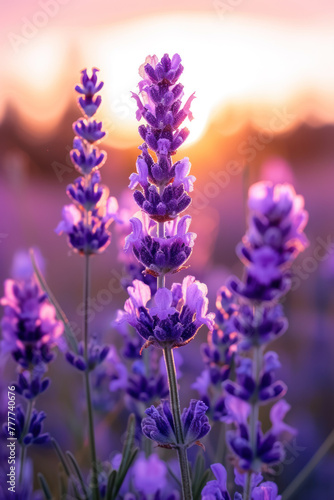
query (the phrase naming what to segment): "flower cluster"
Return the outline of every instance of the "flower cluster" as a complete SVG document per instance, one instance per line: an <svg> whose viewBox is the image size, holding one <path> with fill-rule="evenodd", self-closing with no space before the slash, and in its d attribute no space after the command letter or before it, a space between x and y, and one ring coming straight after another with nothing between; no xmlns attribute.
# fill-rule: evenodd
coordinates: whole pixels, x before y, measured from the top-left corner
<svg viewBox="0 0 334 500"><path fill-rule="evenodd" d="M261 302L267 302L278 298L287 292L291 284L289 268L296 257L307 245L307 239L303 232L305 226L307 222L307 213L304 209L304 201L302 196L297 196L292 186L287 184L281 185L274 185L269 182L260 182L251 186L249 193L249 228L242 242L237 248L237 252L240 258L245 265L245 276L244 283L232 278L230 285L234 292L245 298Z"/></svg>
<svg viewBox="0 0 334 500"><path fill-rule="evenodd" d="M90 79L86 70L82 70L81 86L77 85L75 90L82 95L77 101L85 117L73 123L73 129L76 135L73 142L73 148L71 152L71 158L74 166L82 175L67 187L67 193L73 204L64 206L62 214L63 218L55 230L57 234L66 233L70 247L81 254L89 255L103 252L110 242L110 234L107 228L113 219L117 218L118 203L114 197L109 197L109 191L107 187L100 184L101 178L99 171L106 159L106 153L98 149L96 143L104 137L105 133L102 129L102 123L91 119L96 112L101 102L101 96L94 96L103 88L103 82L97 83L97 69L93 69Z"/></svg>
<svg viewBox="0 0 334 500"><path fill-rule="evenodd" d="M203 489L202 492L202 500L211 500L215 499L226 500L231 500L231 497L227 489L227 474L226 470L222 464L216 463L211 466L211 469L216 479L209 481ZM251 500L281 500L281 496L278 496L278 490L276 484L270 481L264 482L259 486L257 485L262 481L263 477L259 474L256 474L252 480L251 489ZM240 473L235 469L235 481L237 485L244 486L244 479ZM242 500L242 495L237 491L234 496L234 500Z"/></svg>
<svg viewBox="0 0 334 500"><path fill-rule="evenodd" d="M102 346L98 343L96 339L92 338L88 344L87 355L87 360L85 360L84 351L84 344L81 340L78 345L78 352L76 353L69 351L66 352L66 358L69 363L76 368L81 371L89 370L89 371L93 370L106 359L109 351L109 346L106 345Z"/></svg>
<svg viewBox="0 0 334 500"><path fill-rule="evenodd" d="M32 370L37 367L45 366L55 357L51 349L58 343L63 331L63 324L56 319L56 313L54 308L50 303L46 294L42 291L35 278L31 267L30 272L26 273L15 280L9 279L4 282L5 294L0 303L4 308L4 315L1 322L3 339L1 343L1 353L10 353L16 362L24 369ZM22 380L23 386L27 383ZM29 260L28 254L25 259Z"/></svg>
<svg viewBox="0 0 334 500"><path fill-rule="evenodd" d="M27 417L24 412L21 406L19 405L16 410L15 431L15 436L17 440L27 446L31 444L43 444L49 441L50 437L49 433L43 433L42 430L43 426L43 422L47 415L43 412L38 412L34 408L29 419L28 423L26 423ZM24 434L24 429L27 429L25 433Z"/></svg>
<svg viewBox="0 0 334 500"><path fill-rule="evenodd" d="M208 308L207 289L206 285L196 281L194 277L189 276L184 279L182 284L174 283L171 289L161 288L156 292L154 299L155 304L148 308L147 304L151 298L151 291L149 286L140 281L135 280L132 287L127 288L130 298L125 302L124 311L118 315L118 323L127 322L136 329L140 336L146 341L144 347L153 345L162 349L166 347L173 348L183 346L192 340L200 327L204 324L213 329L213 314L207 312Z"/></svg>
<svg viewBox="0 0 334 500"><path fill-rule="evenodd" d="M157 407L152 406L146 410L147 417L142 420L142 429L145 436L157 442L159 446L170 448L177 448L183 445L186 449L194 444L199 444L200 439L204 437L210 430L208 418L205 414L208 408L203 402L194 399L190 401L190 406L184 409L181 417L184 442L182 445L178 443L175 432L175 427L173 418L168 401L164 401Z"/></svg>
<svg viewBox="0 0 334 500"><path fill-rule="evenodd" d="M236 429L227 432L227 441L231 449L234 453L236 457L235 462L239 470L253 473L258 473L262 468L265 470L269 467L279 463L285 458L285 451L282 443L287 441L288 438L295 435L296 431L290 426L284 423L283 420L290 407L284 400L280 400L271 408L270 415L270 419L272 424L271 429L264 434L262 433L260 423L257 423L255 444L255 448L251 442L251 430L248 420L251 410L251 406L240 399L232 397L226 397L226 403L228 410L228 415L227 422L234 422Z"/></svg>
<svg viewBox="0 0 334 500"><path fill-rule="evenodd" d="M150 218L145 214L129 219L132 225L133 231L126 239L125 246L125 251L132 250L135 256L138 260L145 268L145 272L156 277L170 273L175 273L181 270L191 254L196 234L188 231L191 220L190 216L186 215L181 218L177 218L165 224L165 237L157 237L158 224Z"/></svg>

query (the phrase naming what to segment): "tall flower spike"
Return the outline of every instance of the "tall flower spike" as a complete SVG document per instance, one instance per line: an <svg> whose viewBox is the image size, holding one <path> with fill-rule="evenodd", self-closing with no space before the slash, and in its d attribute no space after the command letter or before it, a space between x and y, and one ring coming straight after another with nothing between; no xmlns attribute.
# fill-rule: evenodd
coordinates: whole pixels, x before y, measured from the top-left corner
<svg viewBox="0 0 334 500"><path fill-rule="evenodd" d="M187 208L191 201L189 194L193 189L195 177L190 175L190 163L188 157L173 164L172 157L190 133L186 128L180 128L186 118L193 119L190 108L194 93L182 107L183 86L177 82L183 70L180 57L177 53L171 58L165 53L160 62L156 56L148 57L140 69L139 95L132 94L138 105L137 120L144 119L146 123L139 126L139 133L145 142L140 146L141 154L137 161L137 172L130 175L130 187L135 190L134 199L143 212L142 216L131 219L133 231L126 241L126 250L132 250L138 261L145 266L145 272L157 277L157 289L152 306L146 307L151 296L150 287L137 280L128 289L130 297L125 304L124 312L119 314L118 322L126 321L133 326L145 341L144 347L153 346L163 349L169 387L170 404L147 410L150 420L143 419L143 433L149 437L177 449L181 474L183 499L191 500L192 496L190 473L186 450L189 436L198 440L201 435L199 421L195 415L194 400L182 418L177 383L173 349L184 345L193 339L199 328L204 324L213 329L213 315L208 313L207 287L190 276L184 279L182 284L174 283L171 289L165 288L165 275L181 270L190 256L196 235L188 232L191 218L187 216L178 219L179 215ZM202 401L196 402L196 408L200 408L204 420L207 407ZM191 424L191 416L194 412L194 418Z"/></svg>
<svg viewBox="0 0 334 500"><path fill-rule="evenodd" d="M278 401L271 409L272 428L263 435L259 418L259 406L283 397L288 389L284 383L275 379L274 372L281 367L277 355L274 351L263 352L268 344L284 333L287 328L287 322L281 306L277 304L278 299L289 290L291 282L289 269L297 256L309 244L303 231L307 221L307 213L304 209L304 199L297 195L291 185L276 185L266 182L260 182L251 186L249 193L249 226L245 236L237 248L237 253L245 266L244 281L232 278L229 285L231 290L239 297L240 305L238 312L232 320L239 337L238 350L236 358L235 381L225 380L223 386L227 393L225 421L236 425L236 430L227 432L227 441L235 456L235 461L239 470L246 471L244 485L244 500L277 499L277 487L271 483L263 483L255 488L252 487L252 478L255 473L281 462L284 458L284 448L282 442L282 433L293 435L295 430L283 423L283 418L290 406L283 400ZM251 357L245 357L245 353L250 353Z"/></svg>
<svg viewBox="0 0 334 500"><path fill-rule="evenodd" d="M101 96L95 95L103 88L103 82L98 82L97 75L98 70L94 68L89 78L86 70L82 70L81 85L77 85L75 89L81 96L78 100L79 106L85 115L84 119L77 120L73 125L75 136L71 153L72 162L81 175L74 183L67 188L67 194L73 203L63 208L63 219L56 228L56 233L60 234L64 232L68 237L69 246L84 257L83 342L78 345L78 352L67 352L66 356L68 361L79 370L83 372L85 383L88 423L89 442L91 458L92 478L91 482L93 500L99 500L100 496L94 430L94 423L90 382L90 374L107 358L109 350L107 346L102 346L93 340L89 341L88 308L90 289L90 256L104 251L110 242L111 237L108 227L112 220L117 218L118 205L116 199L109 196L108 188L100 184L101 177L98 170L103 164L107 155L97 147L97 142L104 137L105 133L102 129L102 123L92 119L101 103Z"/></svg>
<svg viewBox="0 0 334 500"><path fill-rule="evenodd" d="M94 68L89 79L86 69L82 71L81 85L76 86L76 91L83 95L78 99L79 106L85 115L84 119L77 120L73 125L73 129L76 135L73 142L73 149L71 153L72 162L81 175L72 184L67 187L67 193L73 204L64 206L62 214L63 218L55 230L57 234L65 233L68 237L68 242L71 248L83 255L89 255L103 252L110 242L110 233L107 228L117 216L118 207L117 200L113 197L109 197L109 189L100 183L101 179L98 169L102 166L106 159L106 152L100 151L96 144L106 135L102 128L102 122L90 119L96 112L101 102L101 96L94 97L102 88L104 82L97 82L97 74L98 70Z"/></svg>

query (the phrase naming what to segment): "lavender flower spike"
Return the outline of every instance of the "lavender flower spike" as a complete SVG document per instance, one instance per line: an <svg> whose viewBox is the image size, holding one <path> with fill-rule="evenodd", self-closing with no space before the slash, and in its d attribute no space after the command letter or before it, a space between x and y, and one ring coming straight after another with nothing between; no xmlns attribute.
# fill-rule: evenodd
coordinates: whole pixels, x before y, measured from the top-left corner
<svg viewBox="0 0 334 500"><path fill-rule="evenodd" d="M74 183L67 187L67 193L73 204L64 206L62 213L63 218L54 231L58 234L66 233L71 248L82 255L89 255L103 252L110 242L110 233L107 228L113 220L117 218L118 205L115 197L109 197L109 191L107 187L100 184L101 177L98 171L106 160L106 153L100 150L96 145L98 141L104 137L105 133L102 129L102 123L90 119L96 112L101 102L100 95L94 99L94 95L102 89L103 82L98 83L96 74L98 70L94 68L89 79L86 69L82 73L82 86L76 85L76 91L84 96L79 98L79 105L85 114L85 119L80 119L73 124L73 129L76 135L73 142L73 149L70 154L74 165L81 175Z"/></svg>
<svg viewBox="0 0 334 500"><path fill-rule="evenodd" d="M273 186L270 182L259 182L251 187L249 191L249 228L242 242L237 248L237 252L246 267L246 276L244 285L238 279L233 278L230 283L231 289L241 296L253 301L271 301L279 299L282 295L288 291L291 285L290 275L288 271L293 261L298 255L309 244L303 230L307 222L308 215L304 208L304 201L301 196L297 196L292 186L286 184Z"/></svg>
<svg viewBox="0 0 334 500"><path fill-rule="evenodd" d="M133 189L140 185L141 190L135 190L134 199L141 209L157 222L164 222L172 220L187 208L191 201L188 193L192 191L195 177L189 174L191 166L188 157L173 164L171 157L183 143L189 134L188 128L180 128L183 122L187 117L191 120L190 104L195 95L190 96L182 109L181 101L183 94L183 86L177 81L183 70L180 57L177 53L171 59L166 53L160 61L155 56L147 58L146 63L140 69L140 75L143 79L139 83L140 95L132 94L138 106L137 119L145 118L146 125L140 125L139 132L144 142L140 148L142 152L137 161L137 173L131 174L130 179L130 188ZM149 154L149 149L155 153L157 161Z"/></svg>

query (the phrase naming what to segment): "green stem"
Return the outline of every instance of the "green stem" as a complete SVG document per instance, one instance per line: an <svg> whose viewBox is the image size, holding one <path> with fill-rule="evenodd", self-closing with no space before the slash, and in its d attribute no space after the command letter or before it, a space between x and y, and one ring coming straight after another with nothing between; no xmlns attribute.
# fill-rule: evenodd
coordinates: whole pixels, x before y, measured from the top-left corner
<svg viewBox="0 0 334 500"><path fill-rule="evenodd" d="M182 484L183 500L192 500L192 489L190 475L189 464L187 456L187 451L184 445L184 440L181 417L181 412L175 365L174 361L173 350L169 347L164 348L164 358L167 371L170 396L171 409L173 417L176 438L178 446L177 450L180 467ZM159 238L165 238L165 226L163 221L158 224L158 234ZM157 277L157 289L165 287L165 275ZM162 188L160 190L161 193Z"/></svg>
<svg viewBox="0 0 334 500"><path fill-rule="evenodd" d="M167 370L170 395L171 409L172 412L177 442L181 446L177 449L181 473L183 497L184 500L192 500L192 492L190 475L189 464L187 457L187 452L183 445L184 445L184 439L182 427L180 403L177 383L175 366L173 352L172 348L166 347L164 350L164 357Z"/></svg>
<svg viewBox="0 0 334 500"><path fill-rule="evenodd" d="M298 490L301 485L318 464L331 448L334 444L334 430L333 430L319 448L307 464L295 478L289 486L287 487L282 496L283 500L287 500Z"/></svg>
<svg viewBox="0 0 334 500"><path fill-rule="evenodd" d="M29 428L30 420L33 407L34 404L33 399L29 399L27 405L27 409L25 418L25 422L21 437L21 445L20 462L19 483L19 485L22 485L23 471L27 448L23 441L23 440L26 435Z"/></svg>
<svg viewBox="0 0 334 500"><path fill-rule="evenodd" d="M251 481L252 473L250 472L248 472L246 476L246 480L244 490L244 497L242 497L246 500L247 498L247 500L251 498Z"/></svg>
<svg viewBox="0 0 334 500"><path fill-rule="evenodd" d="M93 500L100 500L100 496L98 482L98 468L97 464L95 440L93 414L88 365L88 306L90 283L90 265L89 254L85 254L84 288L84 356L87 364L87 368L84 372L84 376L86 395L88 418L88 422L89 440L91 456L92 477L91 484L93 496Z"/></svg>

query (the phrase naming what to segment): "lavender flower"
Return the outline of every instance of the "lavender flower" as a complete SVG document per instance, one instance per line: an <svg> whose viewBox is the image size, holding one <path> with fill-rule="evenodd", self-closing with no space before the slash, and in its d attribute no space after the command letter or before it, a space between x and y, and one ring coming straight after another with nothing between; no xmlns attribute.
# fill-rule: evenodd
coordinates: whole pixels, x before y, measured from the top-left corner
<svg viewBox="0 0 334 500"><path fill-rule="evenodd" d="M288 438L296 434L296 430L282 421L291 407L283 400L275 403L270 412L270 419L272 423L271 429L263 434L259 423L257 428L256 449L253 450L250 438L250 430L247 421L251 408L249 404L233 397L229 397L225 399L228 410L228 415L227 422L235 422L236 426L236 430L227 432L227 440L229 445L237 457L236 462L237 466L240 470L260 472L263 464L270 465L274 465L281 462L284 458L285 454L282 442Z"/></svg>
<svg viewBox="0 0 334 500"><path fill-rule="evenodd" d="M271 301L280 297L289 290L291 283L290 276L287 270L300 252L304 250L308 242L303 230L307 222L307 213L304 209L304 201L302 197L296 195L292 186L286 184L282 185L274 185L268 182L259 182L251 187L249 191L249 228L242 242L237 248L237 253L246 266L246 275L243 285L239 280L232 278L230 285L233 291L246 298L257 301Z"/></svg>
<svg viewBox="0 0 334 500"><path fill-rule="evenodd" d="M39 365L29 372L29 370L25 370L19 373L17 382L13 384L15 387L15 391L22 396L27 399L32 399L36 398L39 394L43 393L49 386L50 382L49 378L44 378L42 381L42 378L45 372L45 367Z"/></svg>
<svg viewBox="0 0 334 500"><path fill-rule="evenodd" d="M157 454L151 454L147 459L142 455L138 457L134 465L132 473L133 477L133 481L136 491L148 496L156 494L159 491L163 491L167 483L167 468L165 463L159 458Z"/></svg>
<svg viewBox="0 0 334 500"><path fill-rule="evenodd" d="M155 304L147 308L151 295L150 287L135 280L132 287L128 287L129 298L125 305L125 312L118 317L119 322L126 321L133 326L145 341L144 348L152 345L163 349L168 378L171 406L171 412L164 403L158 411L153 406L148 410L150 417L143 420L143 433L177 449L179 460L184 498L192 498L190 473L185 444L197 434L197 440L204 428L196 417L191 425L193 401L182 425L180 405L175 368L173 349L184 345L193 339L200 326L204 324L213 329L213 316L208 314L207 287L189 276L180 284L174 284L170 290L165 287L165 275L176 272L183 268L191 253L195 235L188 232L190 220L188 215L177 221L178 216L192 202L188 193L192 191L195 177L190 174L190 163L187 157L173 164L172 156L188 135L188 130L180 127L186 117L193 118L189 108L194 96L193 94L181 109L183 86L177 81L183 70L180 56L176 53L171 60L166 53L159 63L156 56L148 57L140 70L140 75L143 79L139 84L140 96L133 94L138 106L137 119L145 118L146 124L139 127L139 133L145 142L140 148L142 153L137 159L137 173L130 175L130 188L135 188L139 185L141 189L134 192L134 199L144 214L141 219L132 219L133 232L126 241L126 248L132 250L139 262L145 266L146 272L157 277L157 291L154 298ZM166 426L159 430L154 423L164 416ZM199 408L208 407L202 402L198 402ZM169 433L165 428L169 421L170 426ZM155 153L154 157L149 153L149 149ZM169 420L163 411L169 413Z"/></svg>
<svg viewBox="0 0 334 500"><path fill-rule="evenodd" d="M109 197L109 191L107 187L100 184L101 178L98 170L103 164L106 159L106 153L100 151L95 144L104 137L105 133L102 129L102 123L90 119L96 112L101 102L101 97L97 96L94 101L94 95L102 89L103 82L97 83L97 69L93 69L91 78L87 77L87 71L83 70L81 80L82 86L76 85L76 91L84 95L79 98L79 104L87 119L80 119L72 125L76 135L73 142L73 149L71 153L72 162L81 175L73 184L67 187L67 193L73 204L64 206L62 213L63 218L54 231L58 234L67 233L69 245L76 251L83 255L89 255L103 252L110 242L110 234L107 227L117 216L118 207L117 200L113 197Z"/></svg>
<svg viewBox="0 0 334 500"><path fill-rule="evenodd" d="M21 406L19 404L16 409L15 432L15 436L18 441L26 446L33 444L43 444L49 441L50 437L48 433L42 433L43 422L47 415L43 412L39 412L33 408L28 425L26 425L26 420L27 418ZM6 429L8 433L8 429L6 428ZM26 429L26 432L23 431Z"/></svg>
<svg viewBox="0 0 334 500"><path fill-rule="evenodd" d="M252 398L257 397L260 404L265 403L284 396L287 390L286 385L280 381L275 381L274 376L274 372L281 366L278 359L278 355L274 352L268 351L264 356L263 368L259 376L258 392L255 395L256 386L256 382L253 376L254 373L252 360L248 358L242 358L238 360L238 365L236 369L236 383L226 379L223 385L227 393L238 398L248 401Z"/></svg>
<svg viewBox="0 0 334 500"><path fill-rule="evenodd" d="M227 473L225 469L222 464L219 463L211 465L211 469L216 479L209 481L203 489L201 496L202 500L230 500L231 498L227 490Z"/></svg>
<svg viewBox="0 0 334 500"><path fill-rule="evenodd" d="M46 294L41 290L34 277L30 276L28 279L15 281L10 279L5 281L5 295L0 302L4 307L4 315L1 322L2 326L3 338L1 342L1 349L3 353L10 352L17 363L24 368L30 368L37 365L49 363L53 358L52 348L57 345L63 332L63 326L61 322L56 320L56 313L54 308L48 301Z"/></svg>
<svg viewBox="0 0 334 500"><path fill-rule="evenodd" d="M208 419L205 414L207 407L203 402L192 399L189 408L184 409L181 417L182 423L184 442L183 444L178 443L175 433L175 427L168 401L163 401L157 408L152 406L144 412L149 415L142 420L142 429L145 436L152 440L157 442L159 446L170 448L176 448L181 447L188 448L194 444L198 444L199 440L205 436L210 430Z"/></svg>
<svg viewBox="0 0 334 500"><path fill-rule="evenodd" d="M253 489L252 494L252 500L280 500L282 499L281 495L278 495L278 489L276 484L270 481L266 482L264 482L259 486Z"/></svg>
<svg viewBox="0 0 334 500"><path fill-rule="evenodd" d="M236 329L240 335L240 342L239 347L243 350L248 350L253 346L267 344L284 334L288 327L287 319L284 316L282 306L278 305L271 307L263 307L254 314L254 308L242 303L239 309L239 314L234 317L234 324Z"/></svg>
<svg viewBox="0 0 334 500"><path fill-rule="evenodd" d="M141 221L137 216L130 219L134 231L126 238L125 247L125 251L132 249L134 254L140 263L146 268L146 272L156 277L162 275L169 273L175 273L181 270L191 254L196 234L188 232L189 226L191 221L191 217L187 215L166 224L164 238L156 237L158 224L150 220L144 213Z"/></svg>
<svg viewBox="0 0 334 500"><path fill-rule="evenodd" d="M183 86L176 83L183 70L180 56L176 53L171 60L166 53L159 63L156 56L146 58L146 64L141 67L140 74L143 79L139 84L139 90L144 103L137 94L132 93L138 105L137 120L144 118L147 124L139 126L139 133L145 142L141 147L142 153L137 160L137 173L130 176L130 186L133 190L139 183L143 191L136 190L133 197L141 209L157 222L170 221L187 208L191 200L187 193L192 191L195 177L189 174L190 168L190 163L187 157L173 165L171 157L187 138L189 131L185 128L179 129L186 117L193 118L189 108L194 95L190 97L181 110L181 100L183 93ZM155 152L157 159L156 163L150 154L148 148Z"/></svg>
<svg viewBox="0 0 334 500"><path fill-rule="evenodd" d="M280 398L287 392L286 384L275 379L275 372L280 366L277 354L273 351L263 352L268 344L284 333L287 328L287 321L284 317L282 308L277 304L278 299L289 290L291 282L289 269L293 261L308 243L303 231L307 221L303 198L296 195L292 185L273 185L267 182L261 182L252 186L249 191L249 226L243 241L237 248L237 253L245 265L245 274L243 282L233 277L229 283L230 290L239 297L240 306L232 321L238 335L235 376L236 381L224 380L223 386L226 393L230 395L225 398L225 414L220 418L226 422L235 424L236 430L227 432L227 441L235 456L235 461L239 470L247 471L244 487L244 500L259 498L263 495L277 497L277 487L257 488L253 496L252 476L266 467L281 462L284 458L284 448L281 441L281 432L287 430L290 437L295 431L284 424L283 419L290 406L282 400L276 403L270 411L272 428L263 435L259 420L259 406ZM252 359L243 355L252 349Z"/></svg>
<svg viewBox="0 0 334 500"><path fill-rule="evenodd" d="M162 348L168 346L172 348L184 345L193 339L200 327L204 324L213 329L213 315L207 312L208 307L207 288L204 284L196 281L194 277L189 276L184 279L182 284L173 284L172 289L162 288L158 290L154 298L155 306L147 308L147 304L151 297L150 287L141 282L136 280L128 290L130 297L125 304L123 313L118 315L118 322L126 321L137 330L146 342L144 347L151 345Z"/></svg>
<svg viewBox="0 0 334 500"><path fill-rule="evenodd" d="M133 365L132 369L134 374L129 375L126 390L127 394L131 396L133 399L144 402L153 402L168 397L169 391L166 375L155 371L148 374L144 362L138 359Z"/></svg>
<svg viewBox="0 0 334 500"><path fill-rule="evenodd" d="M101 97L97 96L94 101L95 94L101 90L103 86L103 82L98 83L96 74L99 70L94 67L92 71L92 75L89 79L86 69L81 72L82 74L81 82L82 86L78 85L74 88L78 92L84 96L79 98L78 102L82 110L87 117L93 116L96 112L101 102Z"/></svg>
<svg viewBox="0 0 334 500"><path fill-rule="evenodd" d="M71 351L66 352L66 358L68 362L79 370L82 371L88 370L91 371L93 370L106 359L109 351L109 346L105 345L100 345L95 338L92 338L88 345L87 359L85 361L84 350L84 343L79 341L78 348L78 353L74 353Z"/></svg>

